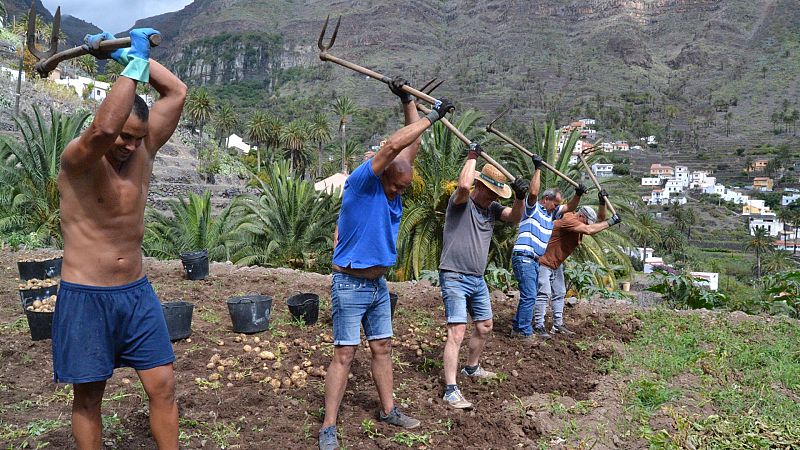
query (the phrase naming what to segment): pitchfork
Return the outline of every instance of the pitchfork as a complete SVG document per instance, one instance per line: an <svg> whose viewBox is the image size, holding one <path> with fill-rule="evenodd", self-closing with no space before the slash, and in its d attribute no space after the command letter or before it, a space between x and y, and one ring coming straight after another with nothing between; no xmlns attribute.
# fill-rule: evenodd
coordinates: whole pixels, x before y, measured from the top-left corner
<svg viewBox="0 0 800 450"><path fill-rule="evenodd" d="M589 176L599 191L601 191L602 187L585 159L585 155L590 154L597 150L598 146L598 142L592 145L592 146L582 150L578 155ZM615 209L611 203L606 195L606 203L608 208L613 215L617 214Z"/></svg>
<svg viewBox="0 0 800 450"><path fill-rule="evenodd" d="M52 32L49 49L45 51L41 51L36 48L36 12L35 8L36 2L32 2L28 17L27 42L27 47L30 52L38 60L34 67L42 78L47 77L50 72L56 68L58 64L64 61L90 53L87 49L81 46L58 52L58 44L60 32L60 22L61 18L60 5L57 9L53 19L52 28ZM129 47L131 44L130 38L125 38L106 40L99 43L99 52L110 52L117 49ZM161 42L161 35L151 35L149 38L151 47L157 47Z"/></svg>
<svg viewBox="0 0 800 450"><path fill-rule="evenodd" d="M534 154L518 143L503 133L493 127L494 123L510 111L510 107L489 123L486 127L486 131L494 134L513 146L529 157L532 157ZM575 187L578 187L578 183L545 161L541 161L543 166Z"/></svg>
<svg viewBox="0 0 800 450"><path fill-rule="evenodd" d="M342 59L332 55L327 51L333 46L337 36L341 20L341 16L337 21L336 25L330 39L326 44L324 40L330 16L328 16L324 24L318 40L318 47L320 51L320 59L324 61L330 61L377 80L388 84L393 80L384 75ZM434 105L438 100L427 93L404 84L400 90ZM444 117L439 121L452 132L459 140L468 145L472 142ZM503 166L484 152L480 154L488 163L494 166L499 170L512 182L516 179ZM426 114L430 112L430 109L418 104L416 108ZM428 90L430 92L441 84L443 80ZM426 84L426 88L434 82Z"/></svg>

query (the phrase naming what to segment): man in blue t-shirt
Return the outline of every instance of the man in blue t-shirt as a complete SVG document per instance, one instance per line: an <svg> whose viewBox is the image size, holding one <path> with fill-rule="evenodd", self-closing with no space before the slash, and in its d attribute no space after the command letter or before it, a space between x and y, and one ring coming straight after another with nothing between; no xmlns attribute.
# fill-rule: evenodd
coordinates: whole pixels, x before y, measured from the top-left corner
<svg viewBox="0 0 800 450"><path fill-rule="evenodd" d="M345 184L337 227L337 240L334 251L331 293L334 342L334 354L326 376L325 395L325 416L319 436L320 449L337 449L336 424L338 412L346 387L351 363L361 339L360 332L362 324L370 349L372 373L381 403L380 421L406 428L415 428L421 423L399 411L393 400L393 377L391 355L392 322L390 300L384 274L396 262L396 243L402 211L401 196L412 180L412 164L418 150L420 135L452 108L450 101L441 98L424 119L419 119L413 100L399 89L405 82L397 79L389 86L402 100L407 125L383 142L378 152L351 173Z"/></svg>
<svg viewBox="0 0 800 450"><path fill-rule="evenodd" d="M532 322L538 287L538 274L539 260L544 254L554 226L553 221L558 219L566 212L574 211L580 202L580 198L588 189L580 183L576 188L574 196L567 205L561 205L562 196L558 188L547 189L539 198L542 158L538 155L533 155L532 158L535 169L531 180L523 217L519 224L518 236L513 248L512 263L515 276L519 284L520 297L517 311L512 323L511 336L529 339L534 334L543 338L550 337L543 327L534 329Z"/></svg>

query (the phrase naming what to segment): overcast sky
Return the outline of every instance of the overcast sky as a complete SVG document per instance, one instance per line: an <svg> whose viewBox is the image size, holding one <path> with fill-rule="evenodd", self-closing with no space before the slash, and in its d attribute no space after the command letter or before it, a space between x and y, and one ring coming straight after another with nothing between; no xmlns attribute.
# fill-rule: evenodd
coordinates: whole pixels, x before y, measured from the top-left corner
<svg viewBox="0 0 800 450"><path fill-rule="evenodd" d="M178 11L193 1L191 0L42 0L42 2L53 14L57 6L61 6L62 15L71 15L92 23L103 30L115 33L126 30L132 26L136 20L172 11Z"/></svg>

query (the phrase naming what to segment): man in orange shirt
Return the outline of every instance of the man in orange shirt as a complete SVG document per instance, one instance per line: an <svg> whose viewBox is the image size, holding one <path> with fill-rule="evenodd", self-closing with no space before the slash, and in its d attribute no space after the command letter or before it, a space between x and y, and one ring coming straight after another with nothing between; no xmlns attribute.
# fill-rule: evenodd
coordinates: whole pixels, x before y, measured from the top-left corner
<svg viewBox="0 0 800 450"><path fill-rule="evenodd" d="M550 332L567 335L575 334L564 325L563 317L564 299L566 293L563 268L563 263L574 251L580 245L583 235L593 235L622 221L617 214L605 221L607 192L603 189L598 193L599 203L599 215L590 207L585 205L580 207L573 213L569 212L564 214L563 218L554 222L554 228L545 252L539 261L538 289L534 312L535 327L543 329L548 297L551 298L553 314L553 326Z"/></svg>

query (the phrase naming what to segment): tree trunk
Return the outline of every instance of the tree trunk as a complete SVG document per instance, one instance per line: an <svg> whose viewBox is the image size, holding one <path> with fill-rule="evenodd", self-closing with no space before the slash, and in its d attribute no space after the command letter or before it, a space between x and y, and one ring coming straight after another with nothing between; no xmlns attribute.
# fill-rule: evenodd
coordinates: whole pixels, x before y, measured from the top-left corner
<svg viewBox="0 0 800 450"><path fill-rule="evenodd" d="M346 122L341 122L340 130L341 134L342 161L342 172L347 175L348 171L346 156Z"/></svg>
<svg viewBox="0 0 800 450"><path fill-rule="evenodd" d="M761 276L761 271L760 256L760 252L757 246L756 250L757 264L757 276L760 280Z"/></svg>
<svg viewBox="0 0 800 450"><path fill-rule="evenodd" d="M256 173L260 172L261 166L261 154L260 156L261 150L261 145L258 141L256 144L257 150L256 149L257 157L257 164Z"/></svg>

